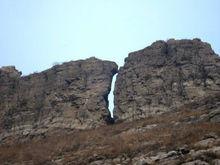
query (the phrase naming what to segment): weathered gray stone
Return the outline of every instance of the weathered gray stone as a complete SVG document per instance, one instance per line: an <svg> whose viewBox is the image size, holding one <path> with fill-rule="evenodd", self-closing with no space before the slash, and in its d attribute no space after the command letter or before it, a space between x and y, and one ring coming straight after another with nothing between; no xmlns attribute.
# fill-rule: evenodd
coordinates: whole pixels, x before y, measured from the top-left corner
<svg viewBox="0 0 220 165"><path fill-rule="evenodd" d="M204 161L198 160L194 160L196 161L186 162L188 163L184 163L181 165L208 165L210 164Z"/></svg>
<svg viewBox="0 0 220 165"><path fill-rule="evenodd" d="M212 161L212 164L215 165L220 165L220 159L216 159Z"/></svg>
<svg viewBox="0 0 220 165"><path fill-rule="evenodd" d="M104 163L104 161L102 160L97 160L99 161L95 161L91 163L89 164L91 165L103 165Z"/></svg>
<svg viewBox="0 0 220 165"><path fill-rule="evenodd" d="M4 67L0 68L0 132L11 131L25 135L37 133L40 129L61 128L79 129L92 128L104 124L104 119L108 114L108 97L111 87L112 76L117 73L117 66L114 62L104 61L94 58L90 58L85 60L73 61L54 66L50 69L39 73L35 73L28 76L21 77L21 73L17 71L14 67Z"/></svg>
<svg viewBox="0 0 220 165"><path fill-rule="evenodd" d="M191 102L197 101L209 96L220 92L220 57L216 55L209 44L202 42L198 39L192 40L179 40L157 41L150 46L142 50L131 53L129 55L125 60L124 66L120 68L116 81L114 94L115 96L115 112L120 119L124 119L131 120L137 118L143 118L149 115L166 112ZM215 121L219 119L215 117Z"/></svg>
<svg viewBox="0 0 220 165"><path fill-rule="evenodd" d="M216 123L220 123L220 108L217 109L209 113L208 117L210 121Z"/></svg>
<svg viewBox="0 0 220 165"><path fill-rule="evenodd" d="M213 138L209 138L204 140L203 140L196 143L195 144L194 146L197 147L205 148L208 147L212 147L214 143L214 142L217 140Z"/></svg>
<svg viewBox="0 0 220 165"><path fill-rule="evenodd" d="M208 150L209 153L215 155L215 157L220 158L220 146L215 146L209 149Z"/></svg>

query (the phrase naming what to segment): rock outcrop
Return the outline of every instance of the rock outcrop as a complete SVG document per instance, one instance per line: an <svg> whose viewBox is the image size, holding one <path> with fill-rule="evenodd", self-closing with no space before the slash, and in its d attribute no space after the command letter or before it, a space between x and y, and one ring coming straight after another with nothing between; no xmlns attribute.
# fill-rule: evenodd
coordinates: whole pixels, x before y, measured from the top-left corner
<svg viewBox="0 0 220 165"><path fill-rule="evenodd" d="M40 73L35 73L27 76L21 77L21 72L17 71L14 67L4 67L0 68L0 129L1 137L6 136L6 132L9 134L22 134L24 135L41 133L46 131L49 129L58 128L83 129L96 127L104 123L104 118L109 115L108 112L108 95L111 89L111 83L113 75L117 73L117 66L114 62L106 61L102 61L92 57L86 60L73 61L54 66L52 68Z"/></svg>
<svg viewBox="0 0 220 165"><path fill-rule="evenodd" d="M132 53L125 60L125 65L120 68L115 85L115 100L116 123L112 125L115 121L108 114L108 99L113 75L118 72L115 62L103 61L93 58L65 63L61 65L57 65L43 72L21 77L21 73L13 67L0 67L0 164L50 164L54 165L75 164L107 165L112 164L132 164L136 165L153 164L171 165L182 164L188 165L203 164L211 164L216 165L220 164L220 57L214 53L209 44L203 42L198 39L192 40L179 40L157 41L145 49Z"/></svg>
<svg viewBox="0 0 220 165"><path fill-rule="evenodd" d="M150 46L142 50L131 53L129 55L125 60L124 66L119 69L114 92L115 97L114 104L115 102L115 107L114 111L120 119L124 119L131 120L145 117L154 114L166 112L177 108L187 103L197 101L214 94L220 92L220 57L214 52L209 44L203 42L199 39L187 40L177 40L171 39L166 42L164 41L157 41ZM216 117L215 121L220 119Z"/></svg>

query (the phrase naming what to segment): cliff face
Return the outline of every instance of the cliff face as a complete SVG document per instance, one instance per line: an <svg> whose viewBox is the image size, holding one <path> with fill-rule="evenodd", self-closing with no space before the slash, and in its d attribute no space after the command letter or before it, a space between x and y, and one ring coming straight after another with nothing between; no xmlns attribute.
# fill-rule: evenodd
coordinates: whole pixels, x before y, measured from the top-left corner
<svg viewBox="0 0 220 165"><path fill-rule="evenodd" d="M168 165L204 165L209 164L220 165L220 57L216 55L209 44L202 42L198 39L192 40L178 40L158 41L144 49L130 54L125 60L125 65L118 71L115 62L103 61L93 58L70 62L55 66L43 72L21 77L21 73L13 67L0 67L0 164L46 164L50 165L77 164L103 165L116 164L153 165L157 164ZM115 122L108 115L108 101L107 97L111 87L112 76L118 72L115 88L115 112L120 120L116 120L115 125L105 125L104 121Z"/></svg>
<svg viewBox="0 0 220 165"><path fill-rule="evenodd" d="M125 60L125 65L119 69L114 92L115 98L115 111L120 119L128 119L143 118L147 116L173 110L187 103L194 102L213 94L220 92L220 58L214 52L209 44L202 42L198 39L192 40L168 40L167 42L161 41L157 41L150 46L142 50L128 54L130 55Z"/></svg>
<svg viewBox="0 0 220 165"><path fill-rule="evenodd" d="M54 128L70 128L77 129L92 128L103 124L105 116L108 116L108 95L110 91L112 78L117 71L117 66L114 62L102 61L94 58L90 58L85 60L74 61L55 66L45 71L27 76L21 77L21 73L17 71L14 67L1 67L0 72L0 129L3 134L6 132L16 134L22 133L24 135L41 133Z"/></svg>

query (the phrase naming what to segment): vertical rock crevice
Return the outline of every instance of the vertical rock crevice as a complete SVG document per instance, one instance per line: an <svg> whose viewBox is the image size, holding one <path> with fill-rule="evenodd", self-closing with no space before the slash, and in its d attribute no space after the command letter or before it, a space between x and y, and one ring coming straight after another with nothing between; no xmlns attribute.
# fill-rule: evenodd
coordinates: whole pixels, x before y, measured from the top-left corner
<svg viewBox="0 0 220 165"><path fill-rule="evenodd" d="M111 90L109 94L109 112L111 113L111 117L114 118L114 94L115 84L116 78L118 74L117 73L113 76L111 86Z"/></svg>
<svg viewBox="0 0 220 165"><path fill-rule="evenodd" d="M116 88L114 88L117 75L117 72L114 72L114 74L112 78L111 84L111 88L109 90L107 94L104 98L106 99L108 111L108 115L105 118L106 123L109 124L114 124L115 120L114 113L113 115L114 111L113 113L114 107L114 89Z"/></svg>

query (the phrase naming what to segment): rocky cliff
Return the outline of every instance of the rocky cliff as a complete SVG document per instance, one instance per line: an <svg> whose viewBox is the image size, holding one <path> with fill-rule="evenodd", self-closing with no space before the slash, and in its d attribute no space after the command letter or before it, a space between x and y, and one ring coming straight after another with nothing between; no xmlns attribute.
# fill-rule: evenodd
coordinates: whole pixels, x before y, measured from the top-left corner
<svg viewBox="0 0 220 165"><path fill-rule="evenodd" d="M44 164L53 165L88 165L127 165L153 165L157 164L166 165L220 165L220 58L212 49L210 45L198 39L192 40L178 40L158 41L143 50L131 53L125 60L125 65L118 70L115 62L103 61L93 58L70 62L55 66L43 72L21 77L21 73L13 67L1 67L0 73L0 164L11 165L23 164L32 165ZM107 97L110 90L112 78L118 72L115 88L115 114L119 119L112 125L104 124L106 116L108 119L108 101Z"/></svg>
<svg viewBox="0 0 220 165"><path fill-rule="evenodd" d="M173 110L187 103L198 101L213 94L220 92L220 57L216 55L209 44L205 43L198 39L190 40L177 40L171 39L166 42L164 41L158 41L142 50L131 53L129 55L125 60L124 66L119 69L114 92L115 96L115 111L119 118L129 120L140 118L144 118L149 115L161 113Z"/></svg>
<svg viewBox="0 0 220 165"><path fill-rule="evenodd" d="M16 134L21 134L25 135L42 133L49 129L58 128L83 129L88 128L93 128L104 123L104 118L109 115L108 112L108 97L111 87L112 76L117 73L117 65L113 62L99 60L95 58L88 58L90 59L69 62L54 66L52 68L40 73L36 73L26 76L21 77L21 72L17 71L14 67L4 67L0 68L0 131L2 136L6 136L5 132Z"/></svg>

